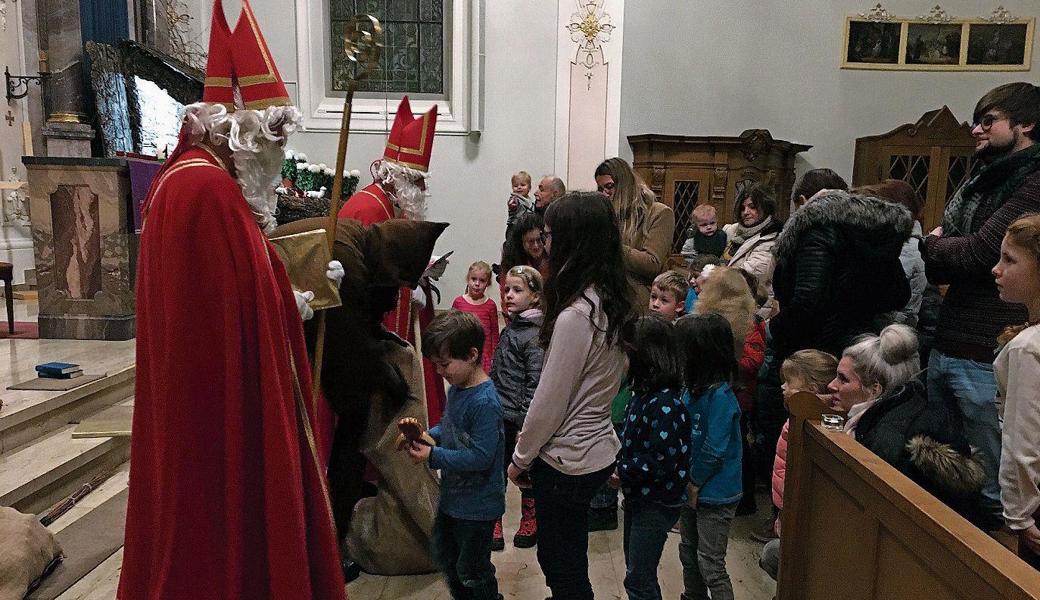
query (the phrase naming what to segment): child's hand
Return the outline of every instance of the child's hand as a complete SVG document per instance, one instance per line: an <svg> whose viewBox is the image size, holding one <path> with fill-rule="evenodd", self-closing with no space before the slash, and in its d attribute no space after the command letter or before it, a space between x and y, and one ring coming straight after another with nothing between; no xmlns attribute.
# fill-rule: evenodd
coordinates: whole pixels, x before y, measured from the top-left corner
<svg viewBox="0 0 1040 600"><path fill-rule="evenodd" d="M525 489L533 487L533 485L528 472L522 470L514 464L510 463L507 469L507 476L518 488Z"/></svg>
<svg viewBox="0 0 1040 600"><path fill-rule="evenodd" d="M407 447L408 454L414 464L419 464L428 460L431 453L432 447L415 442L411 442Z"/></svg>
<svg viewBox="0 0 1040 600"><path fill-rule="evenodd" d="M687 504L690 508L697 509L697 504L699 492L699 488L691 483L688 483L686 489L688 498L687 500Z"/></svg>
<svg viewBox="0 0 1040 600"><path fill-rule="evenodd" d="M519 205L519 200L515 195L511 195L509 199L507 204L509 209L512 211L517 209Z"/></svg>
<svg viewBox="0 0 1040 600"><path fill-rule="evenodd" d="M616 469L615 470L608 479L607 483L611 488L616 490L621 487L621 482L620 478Z"/></svg>

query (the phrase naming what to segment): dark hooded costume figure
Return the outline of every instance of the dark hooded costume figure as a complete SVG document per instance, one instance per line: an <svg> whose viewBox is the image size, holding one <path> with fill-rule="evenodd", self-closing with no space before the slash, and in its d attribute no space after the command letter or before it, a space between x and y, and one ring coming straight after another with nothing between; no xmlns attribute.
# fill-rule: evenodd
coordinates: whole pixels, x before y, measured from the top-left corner
<svg viewBox="0 0 1040 600"><path fill-rule="evenodd" d="M433 471L412 464L405 453L396 452L397 422L403 417L414 417L427 428L425 396L419 356L412 347L382 326L382 316L396 304L400 287L414 288L426 268L435 243L448 224L394 219L366 227L353 219L339 219L332 257L342 263L346 274L340 288L342 306L327 311L324 356L321 378L323 392L337 416L327 477L339 542L346 545L347 554L366 572L385 575L413 574L436 571L429 551L438 487ZM327 226L324 218L300 220L278 228L271 237L314 230ZM366 460L378 471L376 496L362 499ZM313 352L315 320L307 323L308 345Z"/></svg>

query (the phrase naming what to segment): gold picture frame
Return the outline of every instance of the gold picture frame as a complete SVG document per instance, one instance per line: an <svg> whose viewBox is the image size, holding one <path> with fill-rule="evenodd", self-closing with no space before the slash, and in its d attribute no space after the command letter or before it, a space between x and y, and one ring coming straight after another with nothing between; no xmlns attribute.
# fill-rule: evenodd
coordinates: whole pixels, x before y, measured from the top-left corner
<svg viewBox="0 0 1040 600"><path fill-rule="evenodd" d="M998 23L983 19L955 19L945 22L937 22L924 19L905 19L877 20L849 16L845 21L841 68L865 70L936 71L1027 71L1031 70L1035 17Z"/></svg>

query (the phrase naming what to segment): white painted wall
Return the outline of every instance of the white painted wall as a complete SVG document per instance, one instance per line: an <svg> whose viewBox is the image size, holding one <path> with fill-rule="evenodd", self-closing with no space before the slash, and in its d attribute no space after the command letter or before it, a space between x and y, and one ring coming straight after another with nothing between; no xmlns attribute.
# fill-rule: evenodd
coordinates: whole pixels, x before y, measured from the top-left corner
<svg viewBox="0 0 1040 600"><path fill-rule="evenodd" d="M485 36L486 40L485 127L479 136L438 135L435 140L431 166L429 220L451 223L436 247L437 255L453 249L452 264L441 281L442 307L463 291L466 268L474 261L499 262L512 172L523 169L536 177L554 168L554 129L557 34L556 3L490 0L486 2ZM286 83L296 82L295 9L283 0L252 0L252 4L274 58ZM385 133L351 133L346 167L367 173L370 162L382 155ZM312 162L335 163L337 134L302 132L290 139L290 147L305 152ZM205 28L209 27L209 2L205 2ZM229 14L234 4L226 3Z"/></svg>
<svg viewBox="0 0 1040 600"><path fill-rule="evenodd" d="M6 181L11 178L13 167L17 179L25 181L25 170L21 162L23 151L22 123L26 120L25 105L26 99L9 102L3 101L0 105L0 179ZM37 69L34 50L32 54L34 59L27 68L24 59L21 13L23 2L6 0L6 30L0 30L0 67L7 66L13 75L36 75ZM33 267L34 262L31 238L28 228L0 223L0 261L14 263L14 283L24 282L24 270ZM0 190L1 206L6 206L8 190ZM6 118L9 110L15 121L10 126Z"/></svg>
<svg viewBox="0 0 1040 600"><path fill-rule="evenodd" d="M767 128L775 138L815 145L798 163L799 170L826 166L851 179L855 137L884 133L946 103L960 120L970 120L975 103L989 89L1012 80L1037 82L1040 44L1034 41L1033 69L1029 72L995 73L840 70L845 16L859 14L875 3L867 0L803 0L796 2L749 0L706 1L639 0L625 3L624 74L622 85L621 144L623 155L632 158L627 135L650 133L686 135L737 135L747 128ZM953 16L967 18L987 16L998 3L946 0L940 4ZM883 2L893 14L910 18L926 13L934 1ZM1003 4L1017 17L1040 16L1040 5L1034 0L1006 0Z"/></svg>

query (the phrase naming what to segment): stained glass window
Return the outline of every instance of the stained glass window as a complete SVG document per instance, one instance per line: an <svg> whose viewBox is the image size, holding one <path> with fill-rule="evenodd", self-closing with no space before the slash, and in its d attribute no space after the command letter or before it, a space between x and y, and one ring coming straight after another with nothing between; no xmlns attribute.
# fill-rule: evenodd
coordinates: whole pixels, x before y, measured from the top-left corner
<svg viewBox="0 0 1040 600"><path fill-rule="evenodd" d="M350 71L349 62L342 52L344 34L348 20L355 14L370 14L379 19L384 31L384 47L379 70L361 81L358 91L405 93L443 94L445 74L444 63L445 44L444 13L444 0L329 0L331 25L332 90L345 92Z"/></svg>

